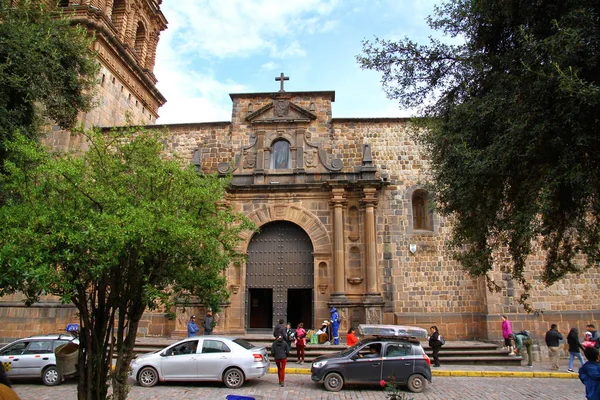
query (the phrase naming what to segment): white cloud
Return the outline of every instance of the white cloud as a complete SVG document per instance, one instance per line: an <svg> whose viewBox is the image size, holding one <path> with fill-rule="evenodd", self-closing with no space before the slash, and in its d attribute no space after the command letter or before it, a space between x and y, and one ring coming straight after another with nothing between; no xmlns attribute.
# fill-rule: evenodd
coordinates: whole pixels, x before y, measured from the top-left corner
<svg viewBox="0 0 600 400"><path fill-rule="evenodd" d="M339 2L335 0L290 0L283 2L276 0L222 0L218 1L202 0L178 0L162 2L163 14L168 15L169 27L167 33L169 45L177 48L179 53L194 53L202 57L211 56L222 58L231 57L243 57L258 52L280 47L291 47L285 41L325 29L333 29L337 24L326 17L333 11Z"/></svg>
<svg viewBox="0 0 600 400"><path fill-rule="evenodd" d="M271 61L270 62L264 63L260 68L261 71L273 71L278 69L279 67L280 66L276 63Z"/></svg>

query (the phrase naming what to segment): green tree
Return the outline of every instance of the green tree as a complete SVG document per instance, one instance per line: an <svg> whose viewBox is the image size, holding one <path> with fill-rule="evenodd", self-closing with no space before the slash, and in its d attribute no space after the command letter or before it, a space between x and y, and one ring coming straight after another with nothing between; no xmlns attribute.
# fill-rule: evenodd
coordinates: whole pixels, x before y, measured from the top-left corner
<svg viewBox="0 0 600 400"><path fill-rule="evenodd" d="M18 291L25 294L28 302L36 302L41 294L57 295L65 302L74 304L78 310L81 328L80 338L78 399L106 399L110 375L115 400L127 397L127 378L139 322L145 310L168 302L174 297L196 296L202 302L216 309L228 297L223 271L242 256L235 251L241 231L254 228L250 221L231 210L223 199L228 180L216 176L199 174L186 162L176 159L164 160L161 153L163 136L157 133L132 130L105 134L97 132L87 133L88 151L79 155L57 155L48 153L42 146L19 135L8 146L11 156L5 163L6 175L0 180L7 195L6 202L0 209L0 295ZM110 373L113 345L117 350L116 369Z"/></svg>
<svg viewBox="0 0 600 400"><path fill-rule="evenodd" d="M47 1L20 0L20 1L0 1L0 167L6 155L5 141L9 140L17 130L31 139L36 139L43 133L41 126L49 119L63 129L74 126L79 111L88 111L91 107L98 66L90 46L92 40L84 27L75 25Z"/></svg>
<svg viewBox="0 0 600 400"><path fill-rule="evenodd" d="M363 42L363 54L356 57L361 67L381 71L384 91L403 106L419 107L421 118L414 120L418 127L427 128L418 136L432 164L433 189L440 212L455 217L452 245L464 268L473 275L486 275L492 269L495 251L508 251L510 272L525 288L521 301L525 306L531 284L523 276L526 259L539 242L546 256L542 281L549 286L569 273L576 273L598 265L600 253L600 3L596 0L549 0L531 1L456 0L443 3L428 20L430 26L450 40L431 39L424 46L407 38L397 41L378 39ZM488 287L497 289L496 285L488 279Z"/></svg>

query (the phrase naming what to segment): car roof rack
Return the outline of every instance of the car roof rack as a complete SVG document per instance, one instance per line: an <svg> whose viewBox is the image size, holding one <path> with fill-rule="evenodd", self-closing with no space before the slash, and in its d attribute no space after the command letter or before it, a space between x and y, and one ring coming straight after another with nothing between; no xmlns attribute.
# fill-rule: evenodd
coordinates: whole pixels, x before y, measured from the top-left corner
<svg viewBox="0 0 600 400"><path fill-rule="evenodd" d="M395 338L409 340L418 340L427 338L427 330L423 328L413 326L395 325L371 324L360 324L358 327L359 335L364 336L368 336L382 338Z"/></svg>

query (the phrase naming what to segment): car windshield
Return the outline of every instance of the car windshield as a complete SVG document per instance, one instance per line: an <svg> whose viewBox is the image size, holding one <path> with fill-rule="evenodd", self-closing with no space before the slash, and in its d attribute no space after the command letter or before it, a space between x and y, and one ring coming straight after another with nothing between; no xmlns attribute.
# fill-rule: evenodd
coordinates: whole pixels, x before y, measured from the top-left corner
<svg viewBox="0 0 600 400"><path fill-rule="evenodd" d="M243 339L237 338L238 339L233 339L233 342L239 345L245 349L251 349L256 347L258 347L253 344Z"/></svg>
<svg viewBox="0 0 600 400"><path fill-rule="evenodd" d="M358 347L359 345L358 343L340 352L341 357L342 356L346 356L349 355L355 351Z"/></svg>

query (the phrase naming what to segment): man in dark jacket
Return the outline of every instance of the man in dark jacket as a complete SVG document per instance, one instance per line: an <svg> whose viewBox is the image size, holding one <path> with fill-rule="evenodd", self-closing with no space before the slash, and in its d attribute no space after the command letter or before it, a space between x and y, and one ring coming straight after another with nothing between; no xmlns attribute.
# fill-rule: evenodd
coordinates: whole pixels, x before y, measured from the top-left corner
<svg viewBox="0 0 600 400"><path fill-rule="evenodd" d="M556 324L552 324L550 330L546 332L545 341L549 351L549 357L551 365L551 369L555 370L559 370L559 348L560 340L563 340L563 336L558 330Z"/></svg>
<svg viewBox="0 0 600 400"><path fill-rule="evenodd" d="M279 384L282 388L285 384L285 370L287 361L287 357L289 353L289 348L287 343L281 335L276 338L271 347L271 353L274 358L277 367L279 382Z"/></svg>
<svg viewBox="0 0 600 400"><path fill-rule="evenodd" d="M284 340L286 340L287 332L286 326L284 324L284 320L279 318L278 323L274 328L273 333L274 338L278 338L280 336L284 338Z"/></svg>
<svg viewBox="0 0 600 400"><path fill-rule="evenodd" d="M206 315L203 320L202 325L204 329L204 335L212 335L215 324L213 316L211 310L208 310Z"/></svg>

